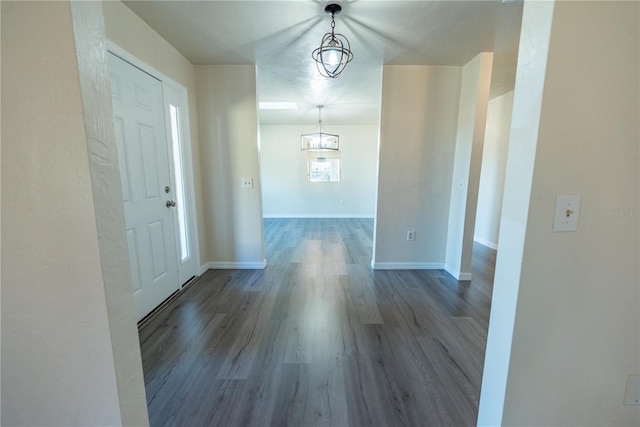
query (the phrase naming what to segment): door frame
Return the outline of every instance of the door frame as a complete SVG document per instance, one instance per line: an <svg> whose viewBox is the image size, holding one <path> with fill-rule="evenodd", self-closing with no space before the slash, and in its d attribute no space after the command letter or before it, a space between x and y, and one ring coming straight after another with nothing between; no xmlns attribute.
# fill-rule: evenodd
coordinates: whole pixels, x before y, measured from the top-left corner
<svg viewBox="0 0 640 427"><path fill-rule="evenodd" d="M168 147L170 147L171 124L166 120L169 116L169 104L165 95L165 89L168 87L180 94L185 126L181 127L182 134L180 139L185 187L185 193L187 200L187 215L189 223L191 250L194 258L194 266L193 277L199 277L201 272L199 234L197 221L195 195L193 165L190 115L187 88L146 63L107 38L106 43L106 51L115 55L162 82L163 98L163 109L165 116L165 128L168 140ZM173 152L169 148L170 168L170 178L175 186L175 171L173 167ZM179 253L177 250L176 264L180 264ZM176 248L179 244L177 235L176 236ZM182 288L183 283L179 283L177 287Z"/></svg>

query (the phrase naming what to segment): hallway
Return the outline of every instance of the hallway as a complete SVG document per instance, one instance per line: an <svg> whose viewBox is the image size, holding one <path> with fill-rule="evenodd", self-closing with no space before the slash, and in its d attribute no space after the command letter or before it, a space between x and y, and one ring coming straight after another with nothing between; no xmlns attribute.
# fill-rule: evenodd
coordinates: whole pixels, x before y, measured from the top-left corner
<svg viewBox="0 0 640 427"><path fill-rule="evenodd" d="M477 414L496 251L477 245L474 249L473 283L459 283L441 270L377 271L370 270L373 220L367 219L265 219L265 239L268 267L264 270L209 270L141 328L140 334L150 425L258 425L344 425L475 425Z"/></svg>

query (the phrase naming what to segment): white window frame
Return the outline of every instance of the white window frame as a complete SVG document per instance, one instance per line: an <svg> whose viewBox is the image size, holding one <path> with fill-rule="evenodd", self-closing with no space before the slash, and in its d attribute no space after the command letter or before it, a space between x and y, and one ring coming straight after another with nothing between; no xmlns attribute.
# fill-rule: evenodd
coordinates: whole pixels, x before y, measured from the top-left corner
<svg viewBox="0 0 640 427"><path fill-rule="evenodd" d="M313 184L320 183L337 183L341 182L341 174L342 164L340 151L313 151L311 150L307 152L307 174L308 182ZM318 160L325 162L329 162L333 164L337 164L337 172L332 169L331 180L314 180L312 176L312 163L318 162Z"/></svg>

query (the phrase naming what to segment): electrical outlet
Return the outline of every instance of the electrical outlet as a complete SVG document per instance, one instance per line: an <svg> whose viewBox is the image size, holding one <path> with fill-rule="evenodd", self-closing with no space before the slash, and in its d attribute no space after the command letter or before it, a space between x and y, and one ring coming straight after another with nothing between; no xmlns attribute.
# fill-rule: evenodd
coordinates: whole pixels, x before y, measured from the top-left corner
<svg viewBox="0 0 640 427"><path fill-rule="evenodd" d="M414 241L415 239L415 231L407 231L406 241Z"/></svg>
<svg viewBox="0 0 640 427"><path fill-rule="evenodd" d="M245 189L252 189L253 187L253 182L252 178L242 178L242 188Z"/></svg>
<svg viewBox="0 0 640 427"><path fill-rule="evenodd" d="M627 381L624 399L624 405L631 406L636 406L640 405L640 375L629 375Z"/></svg>

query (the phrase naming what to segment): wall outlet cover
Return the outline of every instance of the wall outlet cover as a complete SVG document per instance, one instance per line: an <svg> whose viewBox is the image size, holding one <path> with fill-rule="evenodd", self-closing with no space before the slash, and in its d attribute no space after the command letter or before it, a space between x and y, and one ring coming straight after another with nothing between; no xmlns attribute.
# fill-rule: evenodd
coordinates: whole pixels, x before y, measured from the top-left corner
<svg viewBox="0 0 640 427"><path fill-rule="evenodd" d="M629 406L640 406L640 373L635 375L630 375L628 376L626 388L624 398L624 405Z"/></svg>
<svg viewBox="0 0 640 427"><path fill-rule="evenodd" d="M249 189L253 188L253 179L251 178L242 178L242 188L245 189Z"/></svg>

